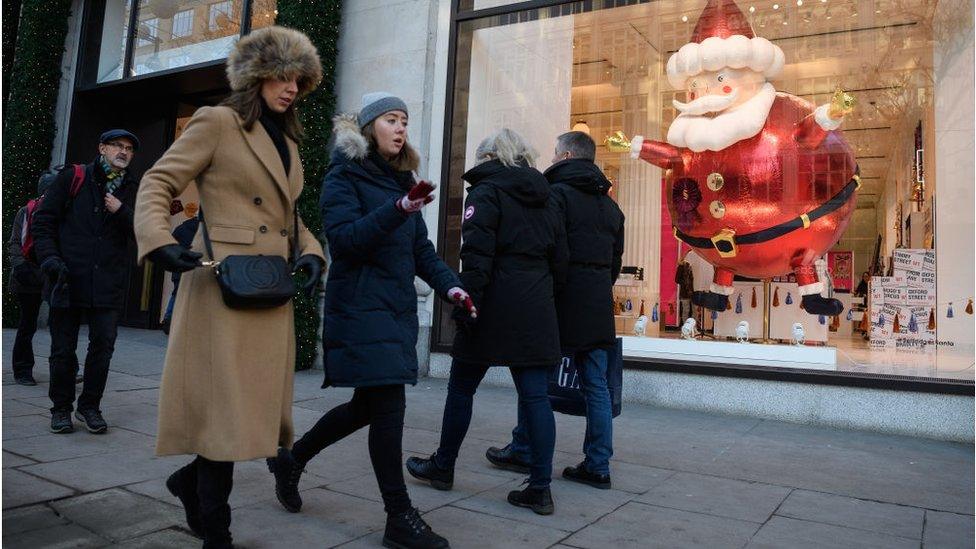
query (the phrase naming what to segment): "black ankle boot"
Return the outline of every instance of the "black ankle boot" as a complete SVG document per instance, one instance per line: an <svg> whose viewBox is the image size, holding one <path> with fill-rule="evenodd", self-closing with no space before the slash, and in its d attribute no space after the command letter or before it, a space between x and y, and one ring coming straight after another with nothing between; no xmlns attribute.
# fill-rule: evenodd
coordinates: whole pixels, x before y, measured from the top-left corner
<svg viewBox="0 0 976 549"><path fill-rule="evenodd" d="M443 469L436 464L434 457L436 454L427 459L415 457L408 458L406 465L407 470L410 475L420 480L427 481L437 490L451 490L453 486L454 472L454 467Z"/></svg>
<svg viewBox="0 0 976 549"><path fill-rule="evenodd" d="M520 460L512 450L511 443L503 448L491 447L486 451L486 459L497 467L508 470L524 474L528 474L530 469L530 463Z"/></svg>
<svg viewBox="0 0 976 549"><path fill-rule="evenodd" d="M721 312L727 310L729 302L728 296L710 291L696 291L693 293L692 300L693 304L700 306L713 311Z"/></svg>
<svg viewBox="0 0 976 549"><path fill-rule="evenodd" d="M302 506L302 500L298 490L298 486L303 469L302 465L295 461L290 450L283 448L279 448L277 457L266 459L269 471L275 476L275 491L277 499L286 510L293 513L299 512Z"/></svg>
<svg viewBox="0 0 976 549"><path fill-rule="evenodd" d="M445 549L450 547L447 540L433 532L429 525L424 521L416 508L411 508L407 511L388 515L384 536L382 542L383 546L395 549Z"/></svg>
<svg viewBox="0 0 976 549"><path fill-rule="evenodd" d="M837 299L830 298L826 298L819 294L810 294L802 297L801 302L804 310L811 314L829 316L837 316L843 312L843 303Z"/></svg>
<svg viewBox="0 0 976 549"><path fill-rule="evenodd" d="M610 489L612 484L609 474L600 474L592 472L587 468L585 462L573 467L566 467L563 472L563 476L565 479L602 489Z"/></svg>
<svg viewBox="0 0 976 549"><path fill-rule="evenodd" d="M202 539L204 534L200 516L199 501L197 494L197 478L195 464L191 463L173 473L166 481L166 487L173 496L179 499L184 508L187 525L194 535Z"/></svg>
<svg viewBox="0 0 976 549"><path fill-rule="evenodd" d="M507 498L509 503L516 506L528 508L537 514L542 515L551 515L554 511L554 504L549 487L539 488L528 487L523 490L510 491Z"/></svg>

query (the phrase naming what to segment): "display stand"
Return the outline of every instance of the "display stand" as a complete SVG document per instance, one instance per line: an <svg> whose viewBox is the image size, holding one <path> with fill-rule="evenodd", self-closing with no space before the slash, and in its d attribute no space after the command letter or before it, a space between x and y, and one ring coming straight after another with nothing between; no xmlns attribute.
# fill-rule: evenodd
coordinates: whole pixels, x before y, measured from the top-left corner
<svg viewBox="0 0 976 549"><path fill-rule="evenodd" d="M770 336L770 310L771 306L770 295L770 279L763 279L763 334L761 343L766 344L772 343Z"/></svg>

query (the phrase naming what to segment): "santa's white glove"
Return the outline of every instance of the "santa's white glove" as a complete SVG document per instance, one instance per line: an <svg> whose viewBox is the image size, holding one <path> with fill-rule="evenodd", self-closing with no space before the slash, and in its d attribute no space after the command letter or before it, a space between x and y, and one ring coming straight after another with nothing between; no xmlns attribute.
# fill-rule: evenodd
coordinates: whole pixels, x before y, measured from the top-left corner
<svg viewBox="0 0 976 549"><path fill-rule="evenodd" d="M406 194L396 203L398 209L406 213L414 213L419 211L428 203L433 199L429 196L420 198L415 200L410 200Z"/></svg>
<svg viewBox="0 0 976 549"><path fill-rule="evenodd" d="M477 311L472 299L466 291L459 287L453 287L447 291L448 298L457 306L465 308L472 318L477 318Z"/></svg>

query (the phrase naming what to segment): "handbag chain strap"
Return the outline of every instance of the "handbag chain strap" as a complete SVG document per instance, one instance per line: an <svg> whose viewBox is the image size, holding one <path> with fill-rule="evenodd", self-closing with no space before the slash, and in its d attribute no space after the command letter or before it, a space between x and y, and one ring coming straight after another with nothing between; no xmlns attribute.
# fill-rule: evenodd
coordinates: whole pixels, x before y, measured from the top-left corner
<svg viewBox="0 0 976 549"><path fill-rule="evenodd" d="M298 239L298 220L297 201L293 210L293 232L291 236L291 246L290 251L289 264L294 264L298 257L299 252ZM198 214L203 233L203 238L206 252L211 262L216 267L216 263L211 242L202 204L198 210Z"/></svg>

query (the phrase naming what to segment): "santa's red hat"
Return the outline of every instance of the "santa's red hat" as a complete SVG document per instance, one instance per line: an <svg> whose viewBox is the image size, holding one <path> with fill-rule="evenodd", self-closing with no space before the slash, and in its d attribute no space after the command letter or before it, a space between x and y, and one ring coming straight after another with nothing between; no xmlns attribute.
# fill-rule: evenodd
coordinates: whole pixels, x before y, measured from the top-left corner
<svg viewBox="0 0 976 549"><path fill-rule="evenodd" d="M684 45L667 61L667 73L669 81L674 88L683 88L687 79L704 71L715 71L725 68L748 68L763 73L767 79L777 76L782 70L785 63L785 57L781 49L764 38L756 37L746 17L733 0L708 0L692 34L692 42Z"/></svg>

